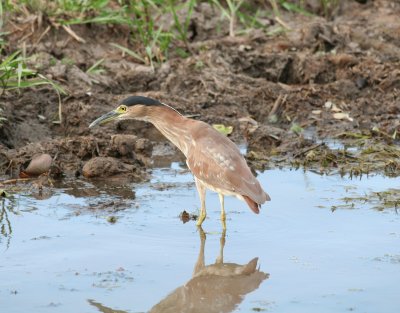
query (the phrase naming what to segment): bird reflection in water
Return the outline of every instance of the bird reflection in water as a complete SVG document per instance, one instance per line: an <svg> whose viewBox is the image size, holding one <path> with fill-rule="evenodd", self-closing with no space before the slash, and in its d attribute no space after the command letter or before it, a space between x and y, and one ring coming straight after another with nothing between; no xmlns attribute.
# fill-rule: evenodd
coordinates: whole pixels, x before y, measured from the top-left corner
<svg viewBox="0 0 400 313"><path fill-rule="evenodd" d="M258 257L254 258L246 264L224 263L223 256L223 252L225 244L225 231L223 231L220 241L220 251L215 264L205 265L205 250L206 234L200 226L199 228L200 240L201 242L199 255L196 263L192 277L188 282L176 289L152 308L149 313L205 313L223 313L232 312L243 300L247 294L257 289L261 284L270 275L257 269ZM104 313L117 312L121 313L124 311L115 311L92 300L88 302Z"/></svg>
<svg viewBox="0 0 400 313"><path fill-rule="evenodd" d="M257 289L260 285L269 275L258 270L257 267L258 258L254 258L246 264L242 265L231 263L224 263L223 256L223 252L225 244L225 231L223 231L220 241L220 252L215 264L205 265L204 255L206 236L202 228L199 226L199 231L201 243L199 256L194 268L193 277L185 284L175 290L151 309L151 313L161 312L166 313L171 312L186 312L190 313L201 312L232 312L238 304L241 303L245 295Z"/></svg>

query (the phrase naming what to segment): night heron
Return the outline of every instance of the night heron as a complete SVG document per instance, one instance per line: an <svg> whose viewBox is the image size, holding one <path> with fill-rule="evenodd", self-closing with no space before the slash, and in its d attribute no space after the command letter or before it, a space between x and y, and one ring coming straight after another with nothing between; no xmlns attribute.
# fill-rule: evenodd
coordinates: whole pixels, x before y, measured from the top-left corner
<svg viewBox="0 0 400 313"><path fill-rule="evenodd" d="M193 174L201 203L201 209L197 224L201 225L206 217L206 207L205 202L206 188L218 193L221 206L221 219L224 230L226 226L226 216L224 206L224 195L232 195L245 201L253 212L258 214L260 206L271 198L263 189L251 171L236 145L225 136L206 123L185 117L172 107L157 100L141 96L132 96L123 100L119 106L114 110L101 116L90 124L90 128L115 120L131 119L140 120L152 123L163 135L182 151L186 158L187 165Z"/></svg>

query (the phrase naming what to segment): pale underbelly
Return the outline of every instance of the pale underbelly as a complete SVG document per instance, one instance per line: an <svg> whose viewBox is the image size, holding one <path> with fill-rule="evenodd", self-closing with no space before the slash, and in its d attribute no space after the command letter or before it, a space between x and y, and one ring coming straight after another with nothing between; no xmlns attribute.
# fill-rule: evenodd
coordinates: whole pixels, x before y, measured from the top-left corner
<svg viewBox="0 0 400 313"><path fill-rule="evenodd" d="M235 192L236 191L222 189L220 188L216 188L205 182L197 178L194 179L196 179L205 187L210 190L217 193L221 194L225 196L234 196L239 199L243 201L245 201L244 200L243 196Z"/></svg>

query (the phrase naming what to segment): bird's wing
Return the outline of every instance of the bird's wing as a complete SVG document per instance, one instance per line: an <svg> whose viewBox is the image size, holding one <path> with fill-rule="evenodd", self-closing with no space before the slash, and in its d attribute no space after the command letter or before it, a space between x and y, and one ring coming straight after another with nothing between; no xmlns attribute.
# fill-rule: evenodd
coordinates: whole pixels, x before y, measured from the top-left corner
<svg viewBox="0 0 400 313"><path fill-rule="evenodd" d="M235 144L226 137L218 132L207 124L201 124L193 133L194 143L189 152L187 158L187 163L189 168L197 178L216 189L250 197L251 199L260 204L265 202L269 197L262 189L258 181L251 172L244 158Z"/></svg>

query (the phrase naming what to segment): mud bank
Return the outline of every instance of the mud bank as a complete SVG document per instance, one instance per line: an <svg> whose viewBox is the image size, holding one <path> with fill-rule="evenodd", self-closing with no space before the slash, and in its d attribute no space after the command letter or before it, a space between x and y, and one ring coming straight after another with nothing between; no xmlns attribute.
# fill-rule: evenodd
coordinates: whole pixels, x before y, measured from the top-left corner
<svg viewBox="0 0 400 313"><path fill-rule="evenodd" d="M400 3L381 0L361 4L354 1L346 1L330 20L315 16L309 17L287 13L282 17L287 27L272 23L268 32L249 30L247 34L231 38L213 28L216 14L204 3L196 8L192 23L197 26L197 34L190 44L191 55L185 58L173 57L155 69L139 64L107 43L113 41L125 46L129 33L122 27L91 24L73 27L74 32L86 40L85 44L80 43L64 31L53 27L41 37L47 26L46 21L39 25L27 17L11 17L6 26L11 51L23 47L33 54L30 66L58 82L68 91L68 96L62 97L60 103L56 93L47 87L15 93L3 93L1 105L5 121L0 128L0 173L14 178L36 153L48 153L53 157L57 175L80 175L86 162L96 157L116 158L123 164L115 165L108 175L124 174L140 180L145 178L146 168L151 165L152 151L163 140L152 126L137 122L122 122L92 131L86 126L98 116L115 107L118 101L129 95L140 94L156 98L173 106L185 114L208 122L233 126L231 137L235 142L248 144L247 157L256 169L285 166L304 166L315 170L355 175L371 172L381 172L396 177L400 172L399 122L400 110L399 90L400 86ZM87 69L96 61L103 58L102 73L88 74ZM28 26L34 27L35 31L27 37Z"/></svg>

